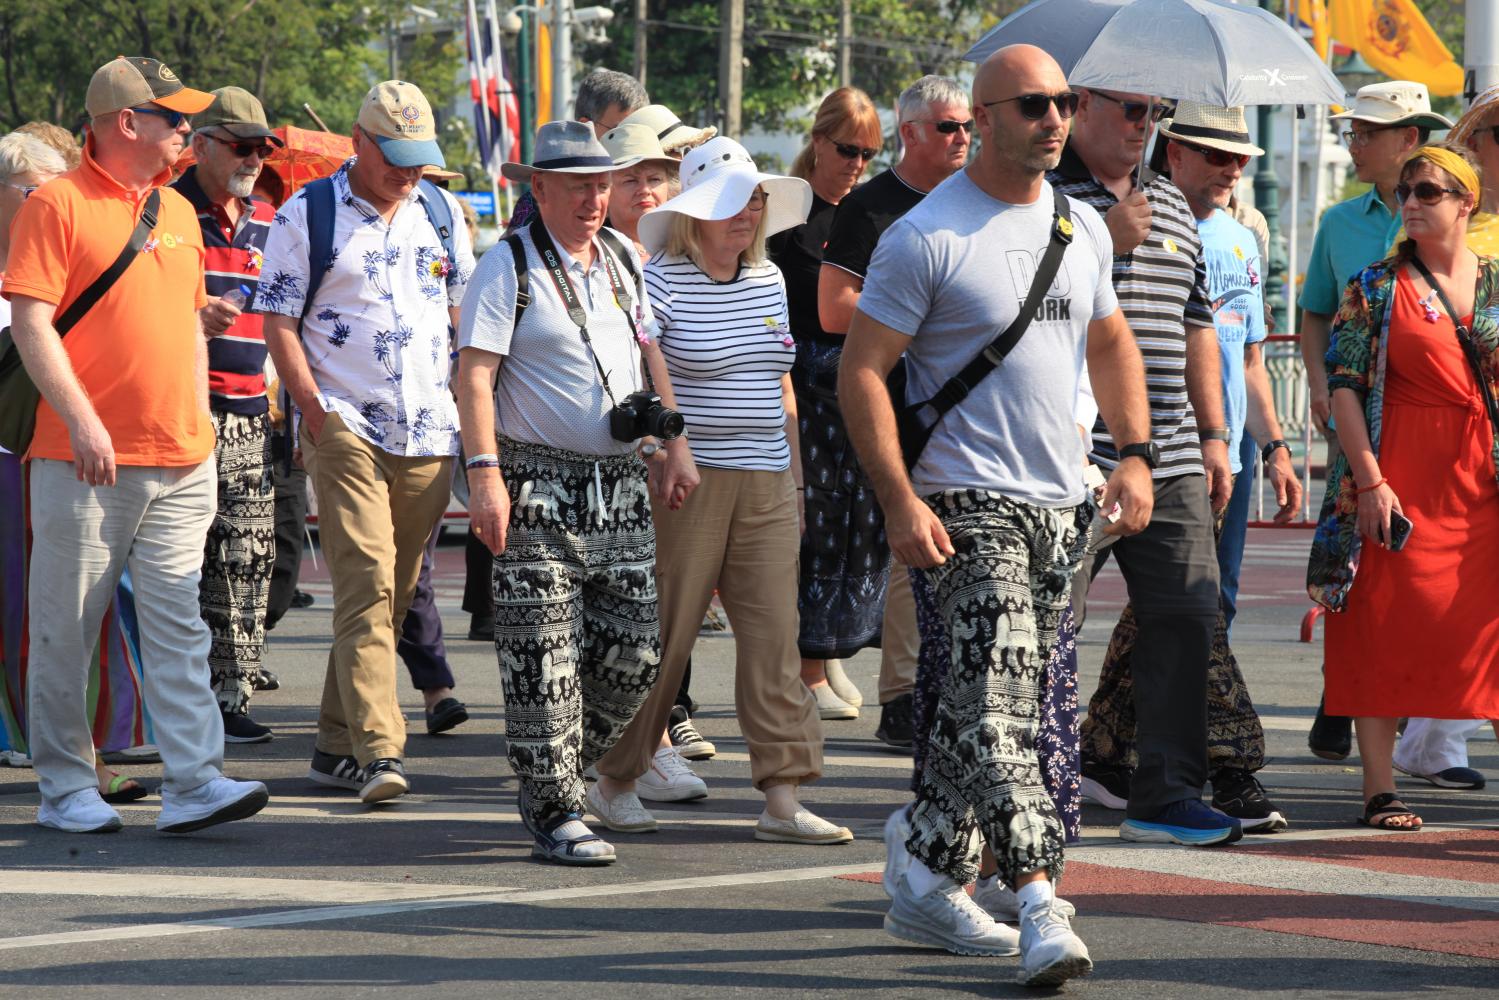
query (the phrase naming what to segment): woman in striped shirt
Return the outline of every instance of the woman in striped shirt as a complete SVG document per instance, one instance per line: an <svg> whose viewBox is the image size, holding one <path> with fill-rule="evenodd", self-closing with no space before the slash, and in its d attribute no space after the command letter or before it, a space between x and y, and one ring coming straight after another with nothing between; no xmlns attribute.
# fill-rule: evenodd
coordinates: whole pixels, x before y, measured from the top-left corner
<svg viewBox="0 0 1499 1000"><path fill-rule="evenodd" d="M796 623L797 565L802 519L795 400L788 374L795 355L782 276L765 257L765 237L804 222L812 194L804 180L760 174L742 145L721 136L688 153L681 166L683 193L642 217L638 237L654 253L645 272L656 320L654 332L678 390L677 405L685 417L701 484L676 511L656 503L658 589L662 639L661 671L652 694L616 747L598 763L600 782L589 791L589 808L613 831L654 830L656 824L635 793L634 780L646 771L715 585L733 625L736 644L736 710L750 754L753 783L767 795L756 839L814 845L851 841L849 830L822 819L798 804L797 787L821 776L823 739L815 702L801 682Z"/></svg>

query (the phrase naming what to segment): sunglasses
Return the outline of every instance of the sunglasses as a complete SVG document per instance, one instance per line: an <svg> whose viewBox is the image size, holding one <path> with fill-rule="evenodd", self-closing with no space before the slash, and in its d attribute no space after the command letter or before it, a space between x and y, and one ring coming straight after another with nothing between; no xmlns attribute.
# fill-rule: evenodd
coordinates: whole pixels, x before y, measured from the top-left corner
<svg viewBox="0 0 1499 1000"><path fill-rule="evenodd" d="M873 159L879 151L875 149L860 147L856 145L834 142L833 146L838 154L845 159L851 160L858 158L867 162Z"/></svg>
<svg viewBox="0 0 1499 1000"><path fill-rule="evenodd" d="M974 126L974 120L970 118L966 121L948 120L935 121L931 120L913 120L919 122L933 125L936 132L946 135L951 135L961 130L966 133L971 133Z"/></svg>
<svg viewBox="0 0 1499 1000"><path fill-rule="evenodd" d="M217 136L204 134L206 137L223 145L228 146L236 157L245 158L255 153L263 160L268 158L275 149L270 143L233 140L224 139Z"/></svg>
<svg viewBox="0 0 1499 1000"><path fill-rule="evenodd" d="M1080 100L1078 93L1070 92L1049 95L1037 93L1019 95L1014 97L981 103L986 107L1016 101L1021 114L1028 120L1039 120L1045 117L1050 106L1054 105L1060 118L1069 120L1075 114Z"/></svg>
<svg viewBox="0 0 1499 1000"><path fill-rule="evenodd" d="M151 107L134 107L128 110L138 113L154 115L165 119L169 128L175 130L181 127L188 119L188 115L178 111L168 109Z"/></svg>
<svg viewBox="0 0 1499 1000"><path fill-rule="evenodd" d="M1159 122L1168 109L1164 103L1127 101L1094 89L1091 93L1121 106L1125 119L1130 122L1137 123L1144 121L1148 115L1151 122Z"/></svg>
<svg viewBox="0 0 1499 1000"><path fill-rule="evenodd" d="M1247 154L1229 152L1221 149L1202 147L1182 142L1177 142L1180 147L1201 154L1209 164L1216 167L1225 167L1234 164L1242 168L1247 165L1251 157Z"/></svg>
<svg viewBox="0 0 1499 1000"><path fill-rule="evenodd" d="M1403 125L1386 125L1370 127L1360 131L1347 130L1340 133L1345 145L1351 147L1364 144L1370 141L1375 134L1383 131L1407 128L1413 126Z"/></svg>
<svg viewBox="0 0 1499 1000"><path fill-rule="evenodd" d="M34 192L38 189L39 185L19 185L6 181L8 182L0 182L6 187L19 191L23 201L27 199Z"/></svg>
<svg viewBox="0 0 1499 1000"><path fill-rule="evenodd" d="M1403 203L1413 195L1420 204L1427 206L1433 206L1440 202L1445 195L1461 196L1468 193L1465 189L1444 187L1429 181L1421 181L1414 185L1402 182L1396 185L1394 191L1397 201Z"/></svg>

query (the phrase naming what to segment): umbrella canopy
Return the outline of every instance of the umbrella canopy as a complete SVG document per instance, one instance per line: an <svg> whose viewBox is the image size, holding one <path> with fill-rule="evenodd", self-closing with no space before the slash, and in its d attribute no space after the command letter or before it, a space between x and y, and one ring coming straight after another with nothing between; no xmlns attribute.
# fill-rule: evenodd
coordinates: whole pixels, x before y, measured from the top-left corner
<svg viewBox="0 0 1499 1000"><path fill-rule="evenodd" d="M1338 104L1346 101L1344 88L1308 44L1288 25L1258 7L1213 0L1036 0L996 25L964 57L978 62L1005 45L1028 42L1044 49L1055 57L1073 86L1152 95L1228 107L1271 104Z"/></svg>
<svg viewBox="0 0 1499 1000"><path fill-rule="evenodd" d="M274 134L286 144L275 149L265 162L267 169L273 172L282 180L286 198L308 182L332 174L346 160L353 155L353 143L351 137L335 133L309 130L287 125L273 129ZM180 173L195 161L190 146L177 161L176 168Z"/></svg>

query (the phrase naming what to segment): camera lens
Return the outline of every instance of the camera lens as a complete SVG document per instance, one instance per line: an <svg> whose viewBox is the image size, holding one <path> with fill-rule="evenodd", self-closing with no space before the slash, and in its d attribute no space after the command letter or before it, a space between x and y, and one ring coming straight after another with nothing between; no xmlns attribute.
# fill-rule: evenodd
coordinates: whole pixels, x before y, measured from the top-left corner
<svg viewBox="0 0 1499 1000"><path fill-rule="evenodd" d="M684 430L685 424L683 416L677 411L661 406L656 406L650 414L648 422L652 429L651 433L656 437L662 440L671 440L680 436Z"/></svg>

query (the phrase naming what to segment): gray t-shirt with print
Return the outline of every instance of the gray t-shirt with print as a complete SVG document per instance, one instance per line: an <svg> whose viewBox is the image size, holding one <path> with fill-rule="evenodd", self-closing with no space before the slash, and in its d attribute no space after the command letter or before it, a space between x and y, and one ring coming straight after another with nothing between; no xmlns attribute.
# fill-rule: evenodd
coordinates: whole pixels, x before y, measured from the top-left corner
<svg viewBox="0 0 1499 1000"><path fill-rule="evenodd" d="M1085 361L1087 325L1119 308L1110 278L1112 248L1105 225L1095 209L1069 198L1075 232L1052 287L1015 350L940 421L911 476L918 496L960 488L986 489L1038 506L1057 508L1082 502L1084 450L1073 416ZM1049 183L1031 205L1008 204L988 196L962 170L944 182L880 237L857 308L877 321L912 338L906 353L909 402L928 399L1004 330L1018 313L1051 234L1054 200Z"/></svg>

